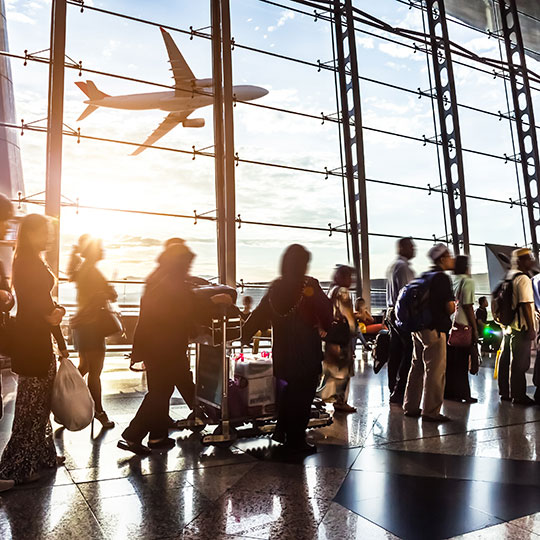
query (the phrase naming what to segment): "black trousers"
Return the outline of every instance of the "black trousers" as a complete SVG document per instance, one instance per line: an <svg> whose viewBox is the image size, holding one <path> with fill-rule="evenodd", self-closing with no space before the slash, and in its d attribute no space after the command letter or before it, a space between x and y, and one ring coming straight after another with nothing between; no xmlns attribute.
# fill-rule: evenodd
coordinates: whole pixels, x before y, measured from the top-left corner
<svg viewBox="0 0 540 540"><path fill-rule="evenodd" d="M305 439L305 431L309 422L311 406L315 396L320 376L307 376L304 378L295 378L287 381L278 394L278 415L276 429L286 435L287 443L292 445L302 443Z"/></svg>
<svg viewBox="0 0 540 540"><path fill-rule="evenodd" d="M139 442L149 433L149 439L159 439L167 437L168 433L170 399L176 385L188 407L193 408L195 397L195 387L187 356L179 361L167 363L152 367L147 366L147 379L148 391L135 416L123 435L128 441Z"/></svg>
<svg viewBox="0 0 540 540"><path fill-rule="evenodd" d="M165 364L154 367L147 367L147 379L148 391L143 400L135 416L124 431L122 435L125 439L131 442L141 442L148 433L150 438L155 440L164 438L168 436L168 415L170 398L174 390L175 380L175 366Z"/></svg>
<svg viewBox="0 0 540 540"><path fill-rule="evenodd" d="M446 382L444 397L450 399L467 399L471 397L468 373L469 371L470 348L466 347L457 347L447 346Z"/></svg>
<svg viewBox="0 0 540 540"><path fill-rule="evenodd" d="M390 320L388 325L390 330L390 350L388 364L388 386L392 397L399 399L403 399L411 365L413 349L412 335L403 333L398 331L395 325L395 320L393 320L393 313L390 313Z"/></svg>

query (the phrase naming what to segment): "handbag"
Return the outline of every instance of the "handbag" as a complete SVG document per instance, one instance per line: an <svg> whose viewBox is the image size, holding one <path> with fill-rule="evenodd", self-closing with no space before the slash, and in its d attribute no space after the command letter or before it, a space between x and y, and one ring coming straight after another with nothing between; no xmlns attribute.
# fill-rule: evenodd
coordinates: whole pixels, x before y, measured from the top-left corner
<svg viewBox="0 0 540 540"><path fill-rule="evenodd" d="M472 346L472 327L468 325L464 325L459 323L454 322L449 334L448 343L449 346L464 348Z"/></svg>
<svg viewBox="0 0 540 540"><path fill-rule="evenodd" d="M342 346L348 345L351 339L351 334L349 324L345 317L340 319L335 319L331 324L330 328L327 333L324 339L325 342Z"/></svg>
<svg viewBox="0 0 540 540"><path fill-rule="evenodd" d="M95 321L95 327L97 332L105 338L124 331L124 328L121 320L119 314L115 312L108 306L102 307L97 311Z"/></svg>
<svg viewBox="0 0 540 540"><path fill-rule="evenodd" d="M51 409L57 421L71 431L78 431L83 429L90 424L94 416L94 402L87 386L82 376L79 371L70 360L66 358L62 358L60 362L60 366L55 377L53 385L51 401Z"/></svg>
<svg viewBox="0 0 540 540"><path fill-rule="evenodd" d="M461 348L470 347L472 344L472 327L469 325L465 325L458 323L454 321L448 337L448 345ZM462 279L457 293L458 309L461 302L461 291L462 293L464 279Z"/></svg>

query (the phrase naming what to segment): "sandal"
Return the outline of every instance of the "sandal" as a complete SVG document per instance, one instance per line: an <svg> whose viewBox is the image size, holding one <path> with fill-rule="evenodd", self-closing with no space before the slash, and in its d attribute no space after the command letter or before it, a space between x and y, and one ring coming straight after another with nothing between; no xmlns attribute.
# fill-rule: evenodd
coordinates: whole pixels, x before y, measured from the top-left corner
<svg viewBox="0 0 540 540"><path fill-rule="evenodd" d="M106 411L103 411L95 413L95 419L99 421L105 429L110 429L114 428L115 424L113 420L112 422L108 417Z"/></svg>
<svg viewBox="0 0 540 540"><path fill-rule="evenodd" d="M171 449L176 445L176 441L171 438L167 437L162 439L156 440L149 440L148 443L148 447L151 449Z"/></svg>

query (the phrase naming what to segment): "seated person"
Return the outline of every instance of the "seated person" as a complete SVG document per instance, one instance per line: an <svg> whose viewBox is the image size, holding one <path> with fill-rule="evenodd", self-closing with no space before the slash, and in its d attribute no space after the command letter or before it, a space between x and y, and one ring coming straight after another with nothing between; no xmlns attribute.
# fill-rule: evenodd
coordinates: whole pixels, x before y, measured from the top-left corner
<svg viewBox="0 0 540 540"><path fill-rule="evenodd" d="M253 299L251 296L244 296L242 300L243 304L243 308L240 312L240 316L243 322L244 321L245 322L248 318L252 311Z"/></svg>
<svg viewBox="0 0 540 540"><path fill-rule="evenodd" d="M362 298L357 298L355 305L355 316L359 327L362 333L369 334L376 334L383 328L383 324L376 324L375 320L371 314L367 309L365 300Z"/></svg>

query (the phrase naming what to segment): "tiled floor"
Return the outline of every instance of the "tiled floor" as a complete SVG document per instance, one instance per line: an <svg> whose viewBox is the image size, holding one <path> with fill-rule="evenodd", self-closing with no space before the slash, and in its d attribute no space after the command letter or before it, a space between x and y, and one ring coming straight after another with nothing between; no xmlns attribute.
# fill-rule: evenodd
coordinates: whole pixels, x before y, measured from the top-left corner
<svg viewBox="0 0 540 540"><path fill-rule="evenodd" d="M117 439L143 397L144 385L140 375L124 370L126 362L118 356L106 360L106 371L103 378L106 409L118 425L109 432L87 429L74 434L56 426L55 438L59 453L66 455L66 465L47 478L0 495L0 539L93 539L160 538L213 539L257 538L302 539L432 539L453 537L464 539L540 539L540 464L536 462L540 446L540 407L527 408L498 402L490 359L485 362L478 377L472 377L473 388L480 401L475 406L446 402L443 411L455 420L439 426L404 417L398 408L388 406L385 370L375 377L368 363L360 363L352 385L351 400L358 408L356 415L336 416L333 425L310 433L310 438L318 444L318 454L305 458L284 456L278 445L265 438L240 440L229 448L203 447L199 435L180 431L175 449L143 459L116 448ZM0 448L6 443L12 418L15 381L8 370L3 372L5 415L0 424ZM173 397L173 416L182 417L187 411L179 397Z"/></svg>

